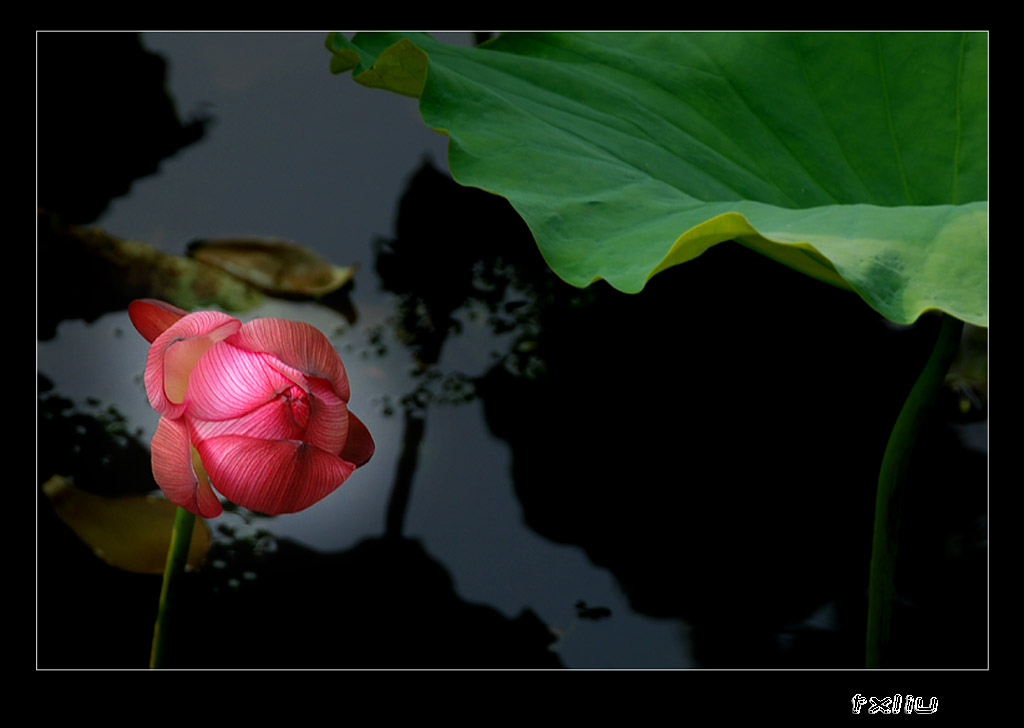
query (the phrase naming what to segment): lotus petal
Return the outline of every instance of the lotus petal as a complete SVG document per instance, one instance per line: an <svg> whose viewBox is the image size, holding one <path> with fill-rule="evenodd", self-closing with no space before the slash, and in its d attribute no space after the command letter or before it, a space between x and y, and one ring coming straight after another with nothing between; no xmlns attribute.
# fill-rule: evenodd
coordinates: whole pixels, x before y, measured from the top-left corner
<svg viewBox="0 0 1024 728"><path fill-rule="evenodd" d="M266 355L223 343L209 349L192 371L189 383L189 415L202 420L217 421L239 417L269 402L279 392L295 384L266 363Z"/></svg>
<svg viewBox="0 0 1024 728"><path fill-rule="evenodd" d="M197 515L207 518L214 518L222 512L222 506L212 489L202 461L192 446L187 426L183 421L161 417L151 443L153 477L169 500Z"/></svg>
<svg viewBox="0 0 1024 728"><path fill-rule="evenodd" d="M291 440L271 441L233 435L225 435L201 441L197 446L208 471L219 492L231 501L251 510L271 515L296 512L305 509L325 497L339 487L355 469L355 465L312 445Z"/></svg>
<svg viewBox="0 0 1024 728"><path fill-rule="evenodd" d="M161 334L182 318L188 315L188 312L165 302L154 299L138 299L129 304L128 311L130 319L135 327L144 338L152 344Z"/></svg>
<svg viewBox="0 0 1024 728"><path fill-rule="evenodd" d="M352 463L358 468L370 460L375 450L375 444L367 427L355 414L348 411L348 429L346 441L341 453L341 458Z"/></svg>
<svg viewBox="0 0 1024 728"><path fill-rule="evenodd" d="M166 330L152 343L148 355L144 379L150 403L162 415L173 418L181 415L185 408L184 400L190 374L201 356L214 344L239 330L241 322L225 314L211 311L203 311L191 314L179 320Z"/></svg>
<svg viewBox="0 0 1024 728"><path fill-rule="evenodd" d="M306 375L328 380L341 400L347 402L350 395L349 384L342 360L325 335L314 327L306 323L272 318L262 318L246 323L230 340L230 344L254 352L264 352L270 354L284 364Z"/></svg>

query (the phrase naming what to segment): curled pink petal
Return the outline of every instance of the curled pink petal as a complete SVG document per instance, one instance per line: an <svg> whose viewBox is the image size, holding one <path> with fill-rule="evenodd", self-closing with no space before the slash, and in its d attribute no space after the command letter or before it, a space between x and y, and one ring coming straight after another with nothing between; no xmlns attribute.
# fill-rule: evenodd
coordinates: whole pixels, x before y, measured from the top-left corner
<svg viewBox="0 0 1024 728"><path fill-rule="evenodd" d="M192 427L193 441L200 442L224 435L237 435L266 440L292 440L306 443L336 455L341 452L348 434L349 420L346 406L336 395L331 387L323 380L310 379L311 391L307 393L294 385L286 387L261 404L254 404L247 412L235 417L213 420L199 419L199 413L190 407L188 419Z"/></svg>
<svg viewBox="0 0 1024 728"><path fill-rule="evenodd" d="M298 370L307 376L322 378L330 382L339 398L346 403L350 395L348 380L341 358L324 334L309 324L281 319L263 318L246 323L229 341L232 345L256 352L266 352L287 366Z"/></svg>
<svg viewBox="0 0 1024 728"><path fill-rule="evenodd" d="M327 381L317 378L309 378L310 391L307 399L310 410L310 416L302 440L333 454L339 454L347 441L350 421L347 404L337 396L336 392Z"/></svg>
<svg viewBox="0 0 1024 728"><path fill-rule="evenodd" d="M170 501L197 515L207 518L215 517L222 512L222 507L211 487L198 454L193 448L189 437L187 425L181 420L173 420L162 416L151 443L153 475L158 485Z"/></svg>
<svg viewBox="0 0 1024 728"><path fill-rule="evenodd" d="M346 442L340 454L341 458L359 467L363 465L370 460L375 450L375 443L366 425L349 410L348 415L348 429Z"/></svg>
<svg viewBox="0 0 1024 728"><path fill-rule="evenodd" d="M282 395L271 400L236 418L220 420L203 420L191 416L187 418L192 428L194 441L201 442L207 439L224 435L239 435L257 439L305 441L307 437L307 428L297 419L306 415L306 409L302 403Z"/></svg>
<svg viewBox="0 0 1024 728"><path fill-rule="evenodd" d="M162 415L173 418L181 416L185 409L185 395L190 374L200 358L210 347L239 330L241 321L220 312L203 311L190 314L180 319L161 334L150 347L144 378L147 393L151 405Z"/></svg>
<svg viewBox="0 0 1024 728"><path fill-rule="evenodd" d="M187 311L162 301L154 299L138 299L129 304L128 311L130 319L137 330L151 343L161 334L180 319L189 314Z"/></svg>
<svg viewBox="0 0 1024 728"><path fill-rule="evenodd" d="M225 435L201 441L197 446L211 479L221 493L231 501L251 510L271 515L296 512L305 509L327 496L341 485L355 469L354 465L314 446L291 440L265 440L233 435Z"/></svg>
<svg viewBox="0 0 1024 728"><path fill-rule="evenodd" d="M275 397L278 392L288 388L292 383L265 362L267 355L248 351L231 345L225 341L211 347L193 369L189 381L190 414L199 419L217 421L237 418L265 404Z"/></svg>

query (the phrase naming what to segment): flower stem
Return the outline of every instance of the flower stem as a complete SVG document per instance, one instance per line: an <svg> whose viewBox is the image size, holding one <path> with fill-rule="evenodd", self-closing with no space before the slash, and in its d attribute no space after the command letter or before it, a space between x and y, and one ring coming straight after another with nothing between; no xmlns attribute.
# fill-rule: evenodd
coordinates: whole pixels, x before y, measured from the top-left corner
<svg viewBox="0 0 1024 728"><path fill-rule="evenodd" d="M959 346L964 322L943 313L938 334L930 356L908 396L892 430L884 455L878 481L872 550L869 579L866 664L869 669L883 666L889 640L895 588L895 578L898 535L903 487L914 443Z"/></svg>
<svg viewBox="0 0 1024 728"><path fill-rule="evenodd" d="M171 537L159 601L158 610L154 631L150 661L150 668L156 669L165 666L168 629L175 594L185 569L191 544L195 515L180 506L177 510Z"/></svg>

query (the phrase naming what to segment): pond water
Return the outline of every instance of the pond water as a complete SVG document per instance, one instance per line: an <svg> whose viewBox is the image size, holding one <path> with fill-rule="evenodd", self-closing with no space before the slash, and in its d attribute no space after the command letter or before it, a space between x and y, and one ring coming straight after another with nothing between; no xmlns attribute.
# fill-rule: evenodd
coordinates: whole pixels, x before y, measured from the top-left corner
<svg viewBox="0 0 1024 728"><path fill-rule="evenodd" d="M338 265L359 265L345 311L312 302L269 298L239 318L274 316L307 321L328 334L345 361L352 388L351 409L365 421L378 444L374 459L327 499L304 512L270 519L232 510L211 522L219 545L186 594L195 638L176 658L186 667L508 667L633 668L858 666L874 482L885 435L920 359L928 325L893 330L857 301L728 245L655 280L643 296L624 297L601 286L578 292L551 277L521 225L502 200L454 185L447 176L446 138L423 125L415 102L330 75L322 33L145 33L141 45L168 62L167 91L182 119L198 113L210 118L201 137L183 146L90 221L110 234L183 255L190 240L223 236L277 237L297 241ZM908 564L945 577L906 584L914 637L953 616L959 625L944 642L914 656L941 666L978 666L984 659L984 562L985 438L977 417L957 424L973 441L940 430L931 449L957 452L926 508L909 517ZM121 574L78 550L40 502L40 667L144 667L159 579ZM145 448L157 423L140 382L147 346L120 309L88 320L65 318L38 346L38 369L54 387L43 398L67 398L78 415L115 410ZM40 448L39 480L50 477L50 454L72 446L55 439ZM40 260L40 297L62 294L46 287L48 261ZM69 598L84 604L74 619L55 604ZM104 113L131 115L131 94L118 104ZM451 34L450 42L472 43L470 34ZM406 486L408 501L391 501Z"/></svg>

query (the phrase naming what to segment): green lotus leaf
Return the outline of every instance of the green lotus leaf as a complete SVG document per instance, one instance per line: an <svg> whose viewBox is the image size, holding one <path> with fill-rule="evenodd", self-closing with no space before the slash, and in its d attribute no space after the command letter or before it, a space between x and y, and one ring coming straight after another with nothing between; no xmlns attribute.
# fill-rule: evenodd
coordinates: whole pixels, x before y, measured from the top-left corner
<svg viewBox="0 0 1024 728"><path fill-rule="evenodd" d="M601 278L624 292L638 293L657 272L697 257L712 245L731 239L820 280L853 291L889 320L908 324L928 309L938 309L974 324L987 326L987 34L941 32L931 33L510 33L475 48L446 45L424 34L329 34L333 73L351 70L357 82L419 98L424 122L449 136L449 166L455 181L505 196L528 224L547 263L564 280L582 288Z"/></svg>

